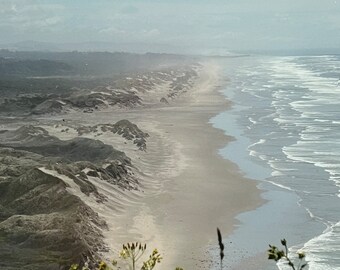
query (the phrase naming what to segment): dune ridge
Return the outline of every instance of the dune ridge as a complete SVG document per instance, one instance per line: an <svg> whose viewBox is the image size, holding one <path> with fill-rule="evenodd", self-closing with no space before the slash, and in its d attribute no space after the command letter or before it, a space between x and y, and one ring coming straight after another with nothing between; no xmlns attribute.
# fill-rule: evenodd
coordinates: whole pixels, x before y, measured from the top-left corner
<svg viewBox="0 0 340 270"><path fill-rule="evenodd" d="M9 235L16 235L18 226L7 226L18 219L20 223L37 219L54 225L47 230L70 231L72 238L79 246L71 246L72 254L52 253L48 269L56 269L71 262L83 262L88 259L93 262L101 258L109 260L116 256L122 244L131 241L147 242L148 246L157 247L164 256L161 268L172 269L179 265L187 269L208 269L215 263L209 252L209 246L215 239L215 227L219 226L225 233L230 233L235 225L234 217L237 213L254 208L261 203L255 182L243 178L236 166L218 155L217 151L232 139L210 125L209 119L230 105L219 92L224 82L219 66L210 62L133 74L122 78L111 86L77 90L61 99L58 95L44 99L28 96L5 100L2 106L9 107L16 117L11 116L4 119L8 122L0 134L2 142L0 156L10 167L0 166L4 198L9 198L12 191L9 187L19 181L28 172L34 200L51 196L44 187L53 179L49 191L58 190L62 197L52 196L51 207L71 197L67 211L57 208L55 214L34 205L37 212L23 212L5 199L0 204L7 214L0 221L0 233L4 233L6 240L0 248L5 249ZM15 248L27 242L27 254L35 254L27 263L35 265L35 269L42 269L46 266L39 256L45 255L43 250L39 251L37 237L44 229L39 227L32 231L25 231L25 237L14 243ZM110 101L113 96L124 100L131 95L138 97L139 103L135 106L118 106ZM45 100L59 100L58 110L50 103L45 106ZM62 236L51 249L58 250L56 246L66 247L58 243L67 243ZM27 113L27 108L38 108L40 113ZM85 227L79 227L73 219L80 220ZM52 222L56 215L65 222ZM76 107L65 109L70 103L71 98ZM64 226L66 220L70 220L70 226ZM38 183L30 172L38 176ZM82 233L87 233L88 237L83 238ZM11 259L1 263L9 264ZM12 157L5 157L10 152ZM46 215L41 220L40 214ZM80 212L76 209L87 209Z"/></svg>

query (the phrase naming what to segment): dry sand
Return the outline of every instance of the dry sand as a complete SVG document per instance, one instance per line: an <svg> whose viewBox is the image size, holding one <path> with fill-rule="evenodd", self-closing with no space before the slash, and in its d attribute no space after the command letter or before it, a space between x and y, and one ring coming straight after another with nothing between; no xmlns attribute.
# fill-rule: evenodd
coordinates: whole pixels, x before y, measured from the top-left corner
<svg viewBox="0 0 340 270"><path fill-rule="evenodd" d="M191 92L181 97L179 101L167 107L145 110L141 112L131 112L125 117L139 125L143 129L150 133L147 153L140 160L140 168L147 174L145 196L139 200L138 204L128 207L126 213L119 218L119 225L109 233L115 241L112 246L115 250L123 243L136 240L146 242L150 248L157 247L165 257L159 269L174 269L177 265L186 269L211 269L211 260L207 252L208 245L217 243L216 227L220 228L225 236L231 232L236 222L234 217L241 212L256 208L261 203L260 194L255 181L244 179L236 165L224 159L218 154L218 150L227 144L232 138L228 137L220 130L213 128L209 119L230 106L219 91L221 82L218 66L211 64L205 64L203 69L200 73L200 78ZM158 192L147 192L154 184Z"/></svg>
<svg viewBox="0 0 340 270"><path fill-rule="evenodd" d="M109 110L86 115L82 114L71 114L64 116L66 123L77 121L83 124L113 123L122 119L128 119L150 134L147 143L147 151L143 153L130 144L124 144L121 138L105 135L95 137L106 143L110 143L119 150L125 151L140 172L139 176L142 187L142 192L111 194L117 197L109 201L120 200L119 211L106 212L116 207L99 207L104 211L97 211L108 221L109 229L105 234L107 244L115 253L104 254L106 258L116 257L121 245L127 242L138 241L147 243L150 253L156 246L164 258L158 269L170 270L180 266L187 270L202 269L214 269L208 251L208 245L217 244L216 227L219 227L224 235L231 233L236 222L235 217L238 213L256 208L262 201L255 181L244 178L236 165L224 159L218 154L218 150L226 145L232 138L225 135L223 131L213 128L209 121L213 117L230 106L220 92L222 82L219 67L211 63L205 63L192 90L185 93L167 106L152 106L145 108L115 112ZM98 190L109 191L110 187L101 185ZM54 134L60 137L61 133L54 129ZM48 130L53 135L53 128ZM64 137L69 139L64 132Z"/></svg>

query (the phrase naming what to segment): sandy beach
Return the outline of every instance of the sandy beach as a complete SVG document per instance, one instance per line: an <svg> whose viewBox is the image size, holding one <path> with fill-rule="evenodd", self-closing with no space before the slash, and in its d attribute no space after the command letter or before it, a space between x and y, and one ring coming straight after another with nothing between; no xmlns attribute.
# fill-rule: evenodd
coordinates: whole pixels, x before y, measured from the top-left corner
<svg viewBox="0 0 340 270"><path fill-rule="evenodd" d="M144 195L135 202L127 206L123 214L112 220L114 226L106 234L110 246L115 250L119 250L121 244L131 241L139 241L147 243L150 248L157 247L164 258L160 267L164 269L174 269L177 265L187 269L210 269L217 262L212 262L206 247L216 242L216 227L220 228L224 235L230 234L236 222L234 218L238 213L256 208L261 202L260 193L256 186L256 182L244 178L236 165L224 159L218 154L218 150L232 140L220 130L216 129L209 123L209 119L230 106L219 91L221 86L221 75L218 66L209 63L200 71L199 78L192 90L184 95L173 105L165 107L139 111L129 111L123 117L135 122L150 134L147 152L140 155L135 161L144 174L141 184L145 186Z"/></svg>
<svg viewBox="0 0 340 270"><path fill-rule="evenodd" d="M0 2L0 270L98 270L240 270L303 269L316 270L340 269L340 1L253 1L157 1L143 0L107 1L8 0Z"/></svg>
<svg viewBox="0 0 340 270"><path fill-rule="evenodd" d="M219 66L211 62L205 62L195 67L197 74L184 83L175 78L183 78L180 67L177 71L179 77L159 72L151 74L147 80L140 76L136 81L135 86L144 81L144 85L157 76L168 76L168 80L158 79L159 83L140 94L144 105L131 108L105 108L88 113L78 110L70 111L66 114L44 115L32 118L32 122L51 136L56 136L59 140L66 141L79 137L79 127L93 127L97 125L110 125L123 119L137 124L140 129L148 134L146 141L146 151L139 150L132 140L127 140L120 135L96 130L80 135L88 139L97 140L125 153L133 167L131 179L138 182L138 190L115 185L87 173L93 169L88 168L82 169L87 179L106 200L98 200L95 194L85 195L80 188L72 179L53 170L40 166L40 171L61 180L68 185L67 191L79 198L105 221L108 227L102 230L105 245L109 247L108 251L101 256L109 261L113 258L117 258L123 243L139 241L148 245L147 257L153 248L157 248L163 257L160 269L174 269L178 266L188 269L215 269L218 262L212 251L217 245L216 227L219 227L225 237L230 234L237 223L235 216L242 212L254 209L262 203L256 181L246 179L236 165L220 156L217 152L233 139L221 130L213 127L210 119L223 111L227 110L231 105L220 92L226 82ZM172 92L177 96L165 105L158 101L166 95L172 82L180 88L181 92ZM97 92L103 97L108 93ZM131 183L136 188L136 182Z"/></svg>

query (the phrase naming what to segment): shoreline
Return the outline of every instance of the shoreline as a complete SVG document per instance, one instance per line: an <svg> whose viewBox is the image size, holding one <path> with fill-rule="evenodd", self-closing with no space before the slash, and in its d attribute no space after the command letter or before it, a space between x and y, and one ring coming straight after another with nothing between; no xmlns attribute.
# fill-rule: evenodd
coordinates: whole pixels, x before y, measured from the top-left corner
<svg viewBox="0 0 340 270"><path fill-rule="evenodd" d="M227 87L225 93L226 98L231 100L235 104L231 110L219 119L223 121L221 127L236 139L225 148L220 151L222 155L236 163L246 176L257 181L264 203L256 209L238 214L236 218L242 225L235 228L232 234L225 239L227 246L225 256L232 259L229 266L230 269L272 269L277 268L274 263L267 260L266 252L269 244L280 246L280 239L287 238L290 248L291 254L302 247L305 242L319 234L324 230L324 226L320 225L301 204L302 199L295 190L288 189L276 184L271 178L275 175L275 168L260 159L253 158L255 149L251 148L257 144L261 144L263 140L267 139L265 133L261 134L255 129L248 127L247 121L254 125L250 116L258 112L257 100L248 100L248 96L243 96L242 84L247 78L243 76L234 80L230 87ZM243 70L243 63L239 64L235 60L231 65L236 71ZM305 231L307 225L310 229L307 234ZM243 88L247 89L247 85ZM250 132L246 132L249 128Z"/></svg>
<svg viewBox="0 0 340 270"><path fill-rule="evenodd" d="M164 141L169 143L166 147L173 148L166 158L171 169L163 168L160 160L152 160L154 166L166 171L162 173L156 172L148 178L160 177L161 179L151 181L151 186L154 181L161 185L160 191L155 194L142 197L138 202L142 207L129 207L117 226L121 228L112 233L121 236L113 239L120 242L110 247L117 251L124 242L138 241L145 242L150 247L159 249L164 258L160 266L165 269L173 269L178 266L188 269L212 269L216 263L211 258L208 251L208 247L216 242L216 227L220 228L224 236L230 235L238 222L236 216L241 213L255 209L265 201L260 197L261 191L256 187L258 182L246 178L235 164L221 156L218 151L233 139L227 136L224 131L213 126L210 120L215 116L228 108L229 103L220 91L218 72L217 67L209 65L204 67L199 82L190 94L181 97L174 105L159 109L129 114L130 119L136 121L150 133L152 138L157 131ZM123 228L130 233L123 235L118 232ZM158 153L158 157L162 158L162 154ZM150 146L147 151L153 151ZM145 120L140 121L141 115ZM166 149L157 149L161 152ZM173 173L172 169L178 169Z"/></svg>

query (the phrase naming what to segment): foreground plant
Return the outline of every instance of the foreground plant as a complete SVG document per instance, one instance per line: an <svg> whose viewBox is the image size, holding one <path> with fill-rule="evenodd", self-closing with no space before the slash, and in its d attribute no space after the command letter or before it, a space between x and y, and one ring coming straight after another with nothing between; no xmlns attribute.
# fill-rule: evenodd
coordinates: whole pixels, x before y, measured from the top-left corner
<svg viewBox="0 0 340 270"><path fill-rule="evenodd" d="M307 265L308 264L304 261L305 255L303 252L298 252L299 264L296 266L289 257L289 251L287 246L287 242L285 239L281 240L281 244L284 246L284 250L280 250L275 246L269 245L270 249L268 249L268 259L277 262L281 260L285 260L288 265L294 270L300 270L304 269Z"/></svg>
<svg viewBox="0 0 340 270"><path fill-rule="evenodd" d="M152 254L150 255L148 260L145 262L143 262L143 266L142 266L141 270L152 270L156 265L156 264L161 262L162 258L159 253L157 249L154 249Z"/></svg>
<svg viewBox="0 0 340 270"><path fill-rule="evenodd" d="M220 231L219 228L217 228L218 242L220 250L220 264L221 270L223 269L223 265L224 251L224 245L222 241L222 236Z"/></svg>
<svg viewBox="0 0 340 270"><path fill-rule="evenodd" d="M137 264L143 255L146 249L146 244L142 245L141 243L138 242L134 243L129 243L125 244L120 252L119 257L120 259L128 262L128 265L131 270L136 270ZM157 249L154 249L152 253L147 260L142 263L140 270L150 270L154 269L157 264L161 262L162 258ZM90 269L86 263L82 268L77 264L72 264L69 270L113 270L113 268L109 267L106 262L102 261L98 263L97 267ZM119 265L118 260L112 260L112 266L116 269L121 269Z"/></svg>
<svg viewBox="0 0 340 270"><path fill-rule="evenodd" d="M120 253L120 258L129 262L130 266L132 270L136 270L137 264L138 262L145 252L146 248L146 244L142 245L142 244L137 242L135 243L128 243L124 245L123 244L123 248ZM141 266L140 270L152 270L163 259L157 249L154 249L152 253L147 260L142 263L142 268ZM114 260L113 262L112 262L114 266L118 266L118 262Z"/></svg>
<svg viewBox="0 0 340 270"><path fill-rule="evenodd" d="M80 268L81 267L77 264L72 264L69 269L70 270L92 270L90 269L97 270L112 270L105 262L101 261L102 262L99 262L97 266L94 268L90 268L86 262L84 266Z"/></svg>
<svg viewBox="0 0 340 270"><path fill-rule="evenodd" d="M130 260L131 262L132 270L135 270L136 268L136 264L141 257L144 253L146 249L146 244L142 245L140 245L142 244L137 242L135 243L128 243L125 245L123 245L123 248L120 253L120 258L124 259L125 260Z"/></svg>

